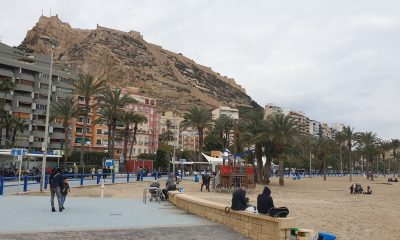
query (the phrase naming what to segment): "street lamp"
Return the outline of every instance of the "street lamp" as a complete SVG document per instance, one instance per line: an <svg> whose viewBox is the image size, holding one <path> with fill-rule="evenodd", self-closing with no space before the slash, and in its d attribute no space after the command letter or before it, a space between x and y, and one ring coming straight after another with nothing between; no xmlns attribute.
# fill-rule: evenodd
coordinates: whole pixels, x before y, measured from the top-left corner
<svg viewBox="0 0 400 240"><path fill-rule="evenodd" d="M44 143L42 146L43 150L42 167L42 174L41 178L40 191L43 191L45 182L46 167L47 153L48 147L49 127L50 108L51 100L52 83L53 53L54 45L55 44L51 43L52 45L51 49L50 64L49 79L48 88L47 105L46 109L45 130L45 136ZM52 41L50 38L46 37L40 37L43 39L51 42Z"/></svg>

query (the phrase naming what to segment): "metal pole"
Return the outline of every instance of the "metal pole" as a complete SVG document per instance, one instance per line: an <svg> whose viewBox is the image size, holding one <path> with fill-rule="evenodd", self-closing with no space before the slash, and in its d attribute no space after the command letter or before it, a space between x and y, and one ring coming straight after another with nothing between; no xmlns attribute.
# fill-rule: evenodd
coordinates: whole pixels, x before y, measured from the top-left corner
<svg viewBox="0 0 400 240"><path fill-rule="evenodd" d="M49 125L50 105L51 101L52 83L52 77L53 57L53 45L51 49L50 66L49 79L48 88L47 105L46 110L45 129L44 149L43 153L42 166L42 174L40 187L40 191L43 191L44 187L44 180L46 172L46 168L47 152L48 145Z"/></svg>
<svg viewBox="0 0 400 240"><path fill-rule="evenodd" d="M18 156L18 160L20 161L19 169L18 180L18 187L17 194L21 193L20 192L20 182L22 167L23 151L24 150L20 149L21 151L21 155Z"/></svg>
<svg viewBox="0 0 400 240"><path fill-rule="evenodd" d="M174 112L174 133L173 148L173 158L172 156L173 162L173 174L175 178L175 161L176 159L175 160L176 149L175 151L176 145L175 147L176 143L175 139L176 137L176 112Z"/></svg>

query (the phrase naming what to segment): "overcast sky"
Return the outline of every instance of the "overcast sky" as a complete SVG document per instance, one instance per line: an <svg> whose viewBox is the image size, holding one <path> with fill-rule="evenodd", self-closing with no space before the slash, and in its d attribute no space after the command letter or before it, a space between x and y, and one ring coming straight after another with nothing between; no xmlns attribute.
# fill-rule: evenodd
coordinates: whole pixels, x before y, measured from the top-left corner
<svg viewBox="0 0 400 240"><path fill-rule="evenodd" d="M400 138L400 110L399 106L400 94L400 0L371 1L367 0L352 1L344 0L318 1L294 0L258 1L212 0L208 1L192 0L137 1L127 0L87 1L83 0L53 1L38 0L32 1L6 1L2 2L2 8L0 16L0 38L2 42L11 45L18 45L23 39L27 31L33 27L42 13L47 16L58 13L61 19L75 28L94 29L96 24L125 31L134 30L141 32L146 41L161 45L166 49L183 54L200 64L212 67L214 71L235 79L257 103L264 107L268 103L304 112L310 118L330 124L337 123L353 126L356 131L371 131L386 139Z"/></svg>

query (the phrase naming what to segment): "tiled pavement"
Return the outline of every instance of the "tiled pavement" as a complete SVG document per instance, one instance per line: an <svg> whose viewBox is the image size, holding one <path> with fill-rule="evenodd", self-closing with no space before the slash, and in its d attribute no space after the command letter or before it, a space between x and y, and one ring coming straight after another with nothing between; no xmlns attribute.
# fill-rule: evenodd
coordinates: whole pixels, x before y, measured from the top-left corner
<svg viewBox="0 0 400 240"><path fill-rule="evenodd" d="M231 229L221 224L212 222L194 215L188 214L168 203L159 203L149 202L145 205L139 200L107 198L94 198L72 197L66 200L66 210L62 212L50 212L50 197L36 196L1 196L0 201L0 240L7 239L124 239L205 239L213 238L234 240L239 239L246 239Z"/></svg>

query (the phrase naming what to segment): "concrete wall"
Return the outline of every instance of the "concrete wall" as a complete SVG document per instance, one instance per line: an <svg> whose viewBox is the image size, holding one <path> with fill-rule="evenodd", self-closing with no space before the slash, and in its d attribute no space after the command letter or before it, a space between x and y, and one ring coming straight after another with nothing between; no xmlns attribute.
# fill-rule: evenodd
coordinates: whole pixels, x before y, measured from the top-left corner
<svg viewBox="0 0 400 240"><path fill-rule="evenodd" d="M213 221L222 223L234 229L243 235L252 239L269 240L273 240L290 239L290 229L296 227L296 220L292 218L275 218L260 214L242 211L235 211L231 210L227 215L225 212L226 205L205 200L194 197L178 192L169 192L169 201L178 207L190 213L207 218Z"/></svg>

